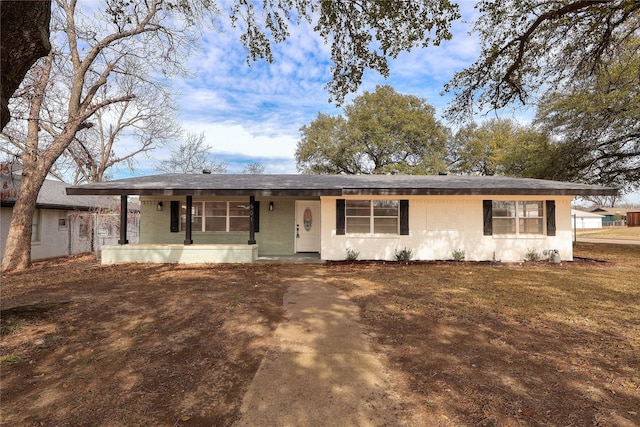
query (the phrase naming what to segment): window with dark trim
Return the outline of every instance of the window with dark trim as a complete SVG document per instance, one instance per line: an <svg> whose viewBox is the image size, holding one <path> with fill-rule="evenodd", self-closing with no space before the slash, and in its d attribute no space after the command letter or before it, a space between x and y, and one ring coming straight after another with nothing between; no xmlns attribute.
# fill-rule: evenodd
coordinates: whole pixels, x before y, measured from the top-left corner
<svg viewBox="0 0 640 427"><path fill-rule="evenodd" d="M192 207L192 230L195 232L240 232L249 231L249 209L248 202L237 201L233 202L229 201L204 201L200 202L193 202ZM180 230L184 231L186 224L186 204L181 204L180 221Z"/></svg>
<svg viewBox="0 0 640 427"><path fill-rule="evenodd" d="M354 233L363 234L371 233L376 234L399 234L399 200L346 200L345 206L346 232L350 234Z"/></svg>
<svg viewBox="0 0 640 427"><path fill-rule="evenodd" d="M544 235L544 206L542 201L494 201L492 203L492 213L491 218L493 235L504 235L509 234L522 235L526 234L533 235Z"/></svg>

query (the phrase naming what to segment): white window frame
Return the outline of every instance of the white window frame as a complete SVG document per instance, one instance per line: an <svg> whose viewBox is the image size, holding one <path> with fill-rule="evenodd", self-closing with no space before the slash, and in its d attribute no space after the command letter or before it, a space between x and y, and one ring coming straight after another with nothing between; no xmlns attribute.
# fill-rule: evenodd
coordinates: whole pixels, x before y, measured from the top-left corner
<svg viewBox="0 0 640 427"><path fill-rule="evenodd" d="M35 209L32 219L31 239L31 243L41 243L41 220L42 222L41 213L41 209Z"/></svg>
<svg viewBox="0 0 640 427"><path fill-rule="evenodd" d="M345 233L351 235L358 234L381 235L400 235L400 201L395 199L373 199L369 200L353 199L347 199L345 202ZM349 218L368 218L369 222L368 231L349 231ZM376 232L376 219L395 219L396 223L395 232ZM358 202L358 203L369 202L368 215L349 215L349 203ZM375 204L379 202L387 203L391 202L395 203L396 215L375 215L375 209L380 207Z"/></svg>
<svg viewBox="0 0 640 427"><path fill-rule="evenodd" d="M493 221L492 234L495 236L544 236L546 232L545 229L545 222L546 214L544 201L540 200L492 200L492 223ZM501 220L509 219L513 221L513 232L500 232L496 231L496 219ZM494 214L497 208L496 204L512 204L512 208L507 210L513 210L513 215L498 216ZM524 226L525 222L533 220L539 223L539 232L529 232L523 231L526 227ZM540 215L529 216L530 211L527 210L527 204L539 204L538 211Z"/></svg>

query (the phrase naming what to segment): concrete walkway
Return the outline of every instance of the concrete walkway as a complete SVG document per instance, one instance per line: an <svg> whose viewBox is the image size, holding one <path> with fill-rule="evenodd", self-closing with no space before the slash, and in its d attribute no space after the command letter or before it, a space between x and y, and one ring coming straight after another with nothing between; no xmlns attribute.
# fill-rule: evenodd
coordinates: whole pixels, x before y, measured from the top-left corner
<svg viewBox="0 0 640 427"><path fill-rule="evenodd" d="M275 331L278 344L268 351L244 398L241 410L241 418L235 426L377 426L419 425L418 420L407 418L419 411L397 394L389 371L379 356L374 352L359 323L359 308L336 289L310 277L291 279L284 297L284 306L287 312L287 319Z"/></svg>

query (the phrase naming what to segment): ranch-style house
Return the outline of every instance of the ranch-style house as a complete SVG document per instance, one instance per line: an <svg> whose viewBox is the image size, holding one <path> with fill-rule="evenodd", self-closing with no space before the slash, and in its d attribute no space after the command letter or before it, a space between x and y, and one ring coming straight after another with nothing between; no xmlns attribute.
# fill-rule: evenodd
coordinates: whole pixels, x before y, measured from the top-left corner
<svg viewBox="0 0 640 427"><path fill-rule="evenodd" d="M528 251L553 251L563 260L573 260L571 202L575 196L617 194L616 188L544 180L490 176L341 175L164 174L133 178L66 188L69 195L121 195L121 224L119 244L102 248L102 263L137 262L198 263L233 262L254 262L260 257L293 255L297 253L317 253L322 260L344 260L348 249L359 253L360 260L394 260L396 251L411 250L414 260L451 260L453 252L462 253L467 261L522 261ZM139 244L129 244L127 237L127 204L129 196L139 196L141 205Z"/></svg>

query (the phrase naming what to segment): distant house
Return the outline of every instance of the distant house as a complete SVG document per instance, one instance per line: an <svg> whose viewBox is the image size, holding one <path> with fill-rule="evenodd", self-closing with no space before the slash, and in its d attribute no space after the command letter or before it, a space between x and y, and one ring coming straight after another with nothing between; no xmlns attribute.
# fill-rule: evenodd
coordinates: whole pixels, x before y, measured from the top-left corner
<svg viewBox="0 0 640 427"><path fill-rule="evenodd" d="M615 195L618 191L613 188L553 181L493 176L324 175L257 175L165 174L70 187L66 191L71 195L120 195L124 214L129 196L138 195L141 203L140 245L130 245L126 230L122 228L118 246L103 246L102 262L252 262L260 256L317 253L322 260L344 260L348 249L359 252L359 259L394 260L396 251L410 249L415 260L451 259L453 251L464 251L465 259L476 261L488 260L521 261L529 250L558 250L562 259L573 259L571 202L577 195Z"/></svg>
<svg viewBox="0 0 640 427"><path fill-rule="evenodd" d="M627 218L627 212L630 210L626 208L611 208L597 207L591 210L591 212L603 215L603 226L607 227L616 226L625 226Z"/></svg>
<svg viewBox="0 0 640 427"><path fill-rule="evenodd" d="M67 195L65 189L69 184L58 181L47 179L39 192L32 227L32 259L36 260L95 251L97 239L96 232L97 213L119 209L118 200L112 197L92 196L71 197ZM8 172L8 169L3 169L4 173L0 174L0 259L3 257L14 205L20 190L21 180L20 174Z"/></svg>
<svg viewBox="0 0 640 427"><path fill-rule="evenodd" d="M572 227L578 229L587 229L602 228L603 219L603 215L598 214L575 209L571 209L572 223Z"/></svg>

